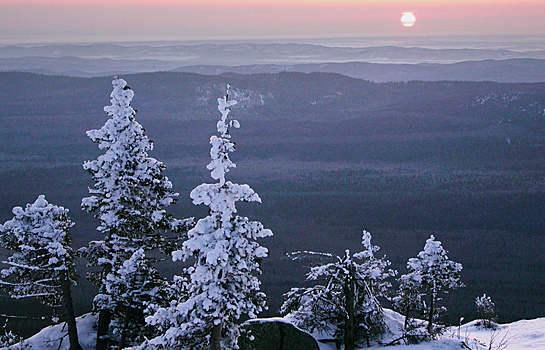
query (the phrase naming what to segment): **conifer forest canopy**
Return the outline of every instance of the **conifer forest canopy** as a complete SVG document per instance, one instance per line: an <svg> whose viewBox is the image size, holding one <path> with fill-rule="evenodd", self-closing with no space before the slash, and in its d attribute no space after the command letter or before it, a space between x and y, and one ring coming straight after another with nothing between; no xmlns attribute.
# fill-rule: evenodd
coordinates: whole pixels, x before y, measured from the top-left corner
<svg viewBox="0 0 545 350"><path fill-rule="evenodd" d="M474 298L485 293L494 299L501 323L545 315L543 292L545 285L544 228L545 208L545 83L505 84L486 82L434 82L374 83L333 74L315 73L310 74L294 73L208 76L184 73L151 73L123 76L136 93L131 105L138 110L137 118L155 144L151 156L165 163L166 172L180 198L168 211L178 218L207 216L206 208L193 206L188 193L199 184L210 180L206 165L209 160L209 136L214 132L217 116L217 100L229 82L238 105L231 110L243 127L232 132L238 150L232 157L237 166L230 173L232 180L251 184L262 200L262 205L240 204L241 214L258 220L275 235L260 242L271 254L263 263L262 288L268 296L269 310L261 315L277 315L284 294L303 280L309 266L291 261L284 255L295 250L316 250L341 254L347 247L356 251L363 230L368 230L396 269L403 273L408 258L416 255L431 233L442 241L452 259L463 264L462 280L466 287L446 296L447 322L476 318ZM91 182L82 165L85 160L95 159L100 152L85 135L86 130L101 128L107 118L102 107L108 104L111 78L76 78L0 72L0 165L0 222L10 219L12 207L32 202L42 192L50 201L68 208L75 225L71 231L77 248L98 237L95 220L79 208ZM96 291L80 277L80 286L74 289L77 314L90 310L89 297ZM34 303L15 302L2 295L0 306L7 313L38 315ZM169 276L176 272L170 263L160 267ZM24 327L30 333L40 328L38 322Z"/></svg>

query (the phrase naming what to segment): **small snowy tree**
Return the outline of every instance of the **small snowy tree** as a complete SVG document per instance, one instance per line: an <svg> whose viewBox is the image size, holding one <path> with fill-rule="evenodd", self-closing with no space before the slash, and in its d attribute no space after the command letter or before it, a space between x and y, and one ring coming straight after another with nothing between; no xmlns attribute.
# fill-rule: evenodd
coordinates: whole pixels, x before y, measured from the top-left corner
<svg viewBox="0 0 545 350"><path fill-rule="evenodd" d="M74 260L75 254L70 246L71 242L69 231L73 224L68 215L68 210L48 203L41 194L33 204L27 204L26 208L15 207L12 211L15 217L0 226L0 246L14 252L5 262L9 267L1 271L0 288L10 293L11 297L17 299L37 297L48 306L57 307L64 304L71 350L81 349L78 339L76 324L71 294L71 286L76 284L76 276Z"/></svg>
<svg viewBox="0 0 545 350"><path fill-rule="evenodd" d="M371 234L364 230L362 241L365 250L352 255L347 249L343 257L325 253L307 252L297 252L291 254L295 259L305 256L313 256L322 257L334 261L321 264L312 268L307 276L307 280L323 282L308 288L294 288L286 294L286 299L280 311L284 314L288 314L296 325L311 332L315 330L333 331L336 339L345 343L345 349L349 350L354 349L355 344L363 340L370 340L384 333L386 326L383 319L383 311L378 298L385 296L390 284L386 279L397 273L389 268L390 262L384 258L376 258L375 254L380 248L371 244Z"/></svg>
<svg viewBox="0 0 545 350"><path fill-rule="evenodd" d="M426 241L424 250L419 253L416 258L410 258L407 264L408 273L400 277L400 284L398 296L395 301L405 310L406 318L410 311L423 311L428 321L427 331L429 336L433 336L437 331L433 325L434 320L438 317L438 311L445 309L438 305L442 293L447 293L452 290L464 286L460 279L460 273L463 267L460 263L454 262L448 259L447 252L442 246L441 241L436 241L433 235ZM425 304L426 297L430 304ZM405 324L408 325L407 319Z"/></svg>
<svg viewBox="0 0 545 350"><path fill-rule="evenodd" d="M483 296L477 297L475 302L476 306L481 318L482 325L486 328L492 329L496 328L496 324L497 316L495 310L495 305L490 296L483 294Z"/></svg>
<svg viewBox="0 0 545 350"><path fill-rule="evenodd" d="M134 319L122 313L128 310L125 306L136 307L132 299L122 303L123 294L116 294L119 290L110 286L110 281L119 277L114 275L119 272L125 262L139 249L146 251L162 247L165 241L159 232L166 230L174 230L185 226L165 213L165 208L171 204L178 195L172 191L172 184L163 173L165 166L160 162L148 156L148 151L152 150L154 144L147 137L143 128L135 119L135 111L130 104L134 94L123 79L115 77L113 81L113 90L111 94L111 106L107 106L103 109L111 117L100 130L91 130L86 133L105 153L95 160L84 162L84 168L91 174L94 181L94 188L89 189L91 196L83 199L82 208L88 212L94 212L101 224L96 229L104 235L104 240L90 242L88 246L80 250L91 266L99 267L100 271L90 274L89 278L99 286L99 293L94 300L94 306L99 315L97 349L105 349L108 342L107 336L112 315L123 318L113 325L126 324L127 319ZM144 322L142 314L142 320L135 320L136 325ZM144 309L146 305L140 305L140 309ZM124 331L113 329L119 333Z"/></svg>
<svg viewBox="0 0 545 350"><path fill-rule="evenodd" d="M16 335L11 331L8 330L8 321L7 318L0 332L0 349L4 349L13 348L14 345L19 343L22 346L18 347L24 349L23 338Z"/></svg>
<svg viewBox="0 0 545 350"><path fill-rule="evenodd" d="M260 246L255 240L273 235L271 231L264 228L262 224L237 215L236 201L261 202L260 197L246 184L241 185L226 181L225 176L229 169L235 165L229 158L229 153L235 151L235 144L230 140L229 127L239 127L237 120L227 120L230 109L237 101L228 101L228 91L226 97L218 99L221 118L217 125L219 136L211 136L211 162L208 166L212 177L218 183L198 185L190 194L195 205L203 204L209 206L209 216L199 220L194 228L188 232L188 240L183 243L181 250L173 252L173 260L183 260L194 259L194 265L183 272L188 279L176 277L175 282L181 296L167 308L159 308L154 316L147 319L149 323L163 329L163 335L142 345L140 349L238 349L237 341L239 330L236 320L245 315L253 319L265 306L265 294L260 291L260 282L257 276L261 273L260 264L262 259L266 257L268 252L266 248Z"/></svg>
<svg viewBox="0 0 545 350"><path fill-rule="evenodd" d="M400 284L395 296L392 300L394 309L405 316L404 328L407 333L412 326L411 323L411 314L418 315L423 315L425 312L425 304L422 298L423 296L420 289L420 282L418 279L414 279L415 275L404 275L399 278Z"/></svg>
<svg viewBox="0 0 545 350"><path fill-rule="evenodd" d="M115 310L124 324L118 326L115 330L120 339L118 347L121 349L125 348L130 340L137 343L144 341L146 336L153 336L153 330L147 329L144 318L144 311L143 306L147 307L153 305L168 306L166 302L170 296L167 292L168 285L165 279L160 276L158 272L150 263L146 258L143 249L139 249L133 253L131 257L120 266L116 266L107 276L106 293L111 296L111 301L116 305Z"/></svg>

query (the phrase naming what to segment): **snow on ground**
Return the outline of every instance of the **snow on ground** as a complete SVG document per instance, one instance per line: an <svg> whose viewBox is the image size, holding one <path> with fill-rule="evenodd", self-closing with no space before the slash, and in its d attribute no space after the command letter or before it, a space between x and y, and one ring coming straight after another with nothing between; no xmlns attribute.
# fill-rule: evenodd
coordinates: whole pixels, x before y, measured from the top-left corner
<svg viewBox="0 0 545 350"><path fill-rule="evenodd" d="M485 349L499 350L503 349L510 350L536 349L545 350L545 318L518 321L510 324L498 325L497 330L491 330L476 326L477 322L473 321L467 324L462 325L460 333L462 338L466 338L466 333L468 339L467 344L472 348L476 340L483 343ZM491 339L494 343L490 346ZM503 342L504 346L500 347Z"/></svg>
<svg viewBox="0 0 545 350"><path fill-rule="evenodd" d="M458 327L452 327L447 330L440 339L432 342L410 345L399 345L386 347L378 345L363 349L375 350L379 349L396 350L461 350L465 349L478 350L545 350L545 318L530 320L522 320L510 324L498 325L496 330L485 329L479 326L477 321L473 321ZM39 350L68 350L69 346L66 328L61 324L44 328L37 334L25 341L26 349ZM77 318L80 342L84 350L90 350L94 348L96 336L93 326L96 319L93 315L88 314ZM391 333L385 337L385 343L400 336L399 330L403 323L403 317L390 310L384 310ZM335 350L334 346L320 344L320 350ZM9 349L19 349L16 345ZM462 341L466 346L462 345Z"/></svg>
<svg viewBox="0 0 545 350"><path fill-rule="evenodd" d="M479 321L472 321L459 327L450 327L438 340L421 344L388 346L372 344L370 348L365 347L360 350L368 349L371 350L383 349L392 350L459 350L463 349L480 350L545 350L545 318L538 318L540 319L518 321L510 324L499 325L495 330L486 329L478 325ZM400 337L400 331L404 322L404 318L399 314L390 310L385 309L385 315L388 326L391 333L384 337L383 343L387 343ZM334 346L320 344L320 350L335 350Z"/></svg>
<svg viewBox="0 0 545 350"><path fill-rule="evenodd" d="M68 331L65 322L57 325L49 326L41 330L40 332L24 341L22 346L19 344L12 346L8 349L43 350L68 350L69 346ZM96 321L96 317L91 314L86 314L76 319L80 344L84 350L89 350L94 349L96 342L96 332L93 326Z"/></svg>

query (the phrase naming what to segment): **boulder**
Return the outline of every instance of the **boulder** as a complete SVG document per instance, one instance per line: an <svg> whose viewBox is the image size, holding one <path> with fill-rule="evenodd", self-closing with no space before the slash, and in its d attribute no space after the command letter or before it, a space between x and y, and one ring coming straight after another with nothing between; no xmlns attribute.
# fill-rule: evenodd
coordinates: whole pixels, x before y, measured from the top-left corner
<svg viewBox="0 0 545 350"><path fill-rule="evenodd" d="M250 320L244 323L241 328L241 335L239 339L239 345L241 350L319 350L319 346L316 340L310 334L299 329L284 319L276 318L270 319L258 319Z"/></svg>

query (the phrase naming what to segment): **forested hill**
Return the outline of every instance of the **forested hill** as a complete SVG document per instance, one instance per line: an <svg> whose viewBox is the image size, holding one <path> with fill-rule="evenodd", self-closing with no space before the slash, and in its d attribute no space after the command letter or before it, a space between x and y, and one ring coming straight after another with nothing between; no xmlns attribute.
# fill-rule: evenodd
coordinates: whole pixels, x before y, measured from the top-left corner
<svg viewBox="0 0 545 350"><path fill-rule="evenodd" d="M450 82L374 83L329 73L293 73L208 76L184 73L150 73L124 76L136 95L131 105L138 110L137 118L156 145L151 155L164 163L180 199L171 211L178 217L205 216L206 208L193 207L187 195L196 186L210 179L205 166L209 160L209 137L214 133L217 117L217 98L224 94L227 82L232 85L233 98L240 103L231 113L243 126L232 133L238 149L232 160L238 164L231 174L234 181L250 184L263 199L263 204L241 205L240 214L258 219L276 235L262 242L272 254L264 263L263 288L270 297L270 314L275 314L285 292L301 283L305 269L283 257L286 252L308 249L338 253L359 245L362 229L372 232L374 241L400 271L404 271L407 259L417 254L431 231L443 242L452 259L465 265L462 279L468 287L449 296L447 318L456 321L461 315L471 320L476 296L488 293L495 299L502 322L545 315L542 301L544 256L545 198L545 83L517 84ZM77 78L9 72L0 74L0 221L9 220L12 208L34 201L39 194L45 194L50 201L67 207L76 224L73 233L78 247L97 237L93 217L80 211L80 199L87 195L90 178L81 167L83 161L95 158L100 152L84 133L102 126L107 118L102 106L108 105L112 78ZM78 300L91 300L80 287ZM177 267L165 266L164 270L174 271ZM80 302L79 311L89 307Z"/></svg>
<svg viewBox="0 0 545 350"><path fill-rule="evenodd" d="M542 112L538 101L543 101L545 83L507 84L484 82L424 82L416 81L404 83L374 83L330 73L289 73L244 75L232 74L209 76L187 73L174 73L160 72L123 76L129 80L136 90L136 101L153 108L150 112L160 119L191 120L215 115L215 111L209 108L215 103L215 96L223 90L226 83L231 83L237 96L244 108L242 113L253 119L330 120L364 117L363 113L388 110L399 114L420 112L446 114L456 113L460 118L479 116L486 118L485 111L493 118L500 114L509 114L513 117ZM109 97L103 91L112 77L92 78L79 78L11 72L0 72L0 106L2 115L26 115L38 110L42 114L83 113L96 113L96 103L106 103ZM26 97L26 104L18 103Z"/></svg>

